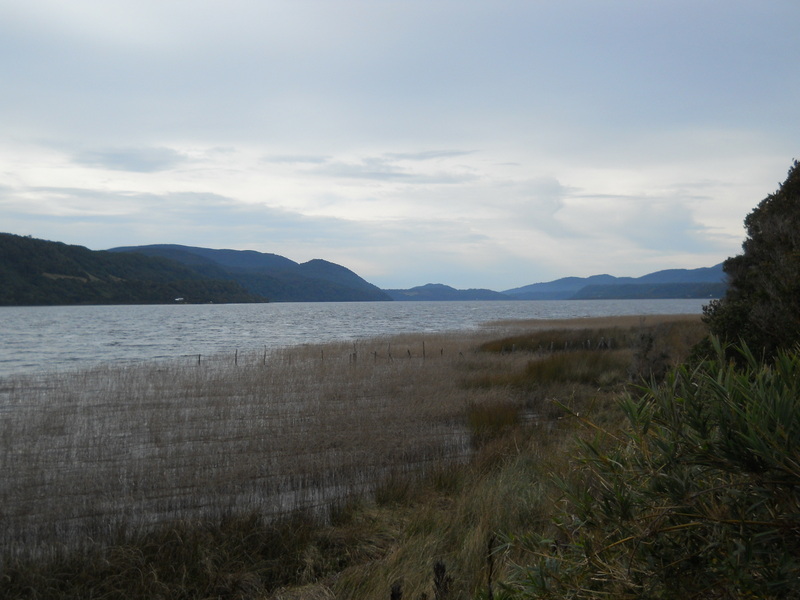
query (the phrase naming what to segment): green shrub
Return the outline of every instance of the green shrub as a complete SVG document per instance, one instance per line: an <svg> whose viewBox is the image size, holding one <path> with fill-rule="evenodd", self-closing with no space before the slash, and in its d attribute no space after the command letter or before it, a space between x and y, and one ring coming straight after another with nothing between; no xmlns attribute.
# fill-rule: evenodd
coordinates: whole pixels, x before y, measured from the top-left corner
<svg viewBox="0 0 800 600"><path fill-rule="evenodd" d="M643 389L640 398L628 396L621 404L630 424L624 437L608 436L583 443L581 469L561 480L567 505L556 521L556 535L545 536L540 533L509 537L509 544L529 553L527 564L518 568L508 588L521 598L779 598L800 597L800 375L800 354L780 352L772 365L761 365L746 348L738 350L746 367L740 370L723 357L731 350L716 343L716 357L694 368L682 367L670 374L662 385Z"/></svg>
<svg viewBox="0 0 800 600"><path fill-rule="evenodd" d="M631 361L630 353L625 351L608 351L580 350L566 354L554 354L539 360L530 361L525 371L524 380L531 384L545 384L570 382L597 385L608 385L626 380Z"/></svg>
<svg viewBox="0 0 800 600"><path fill-rule="evenodd" d="M521 408L519 404L509 401L478 404L472 404L467 407L467 421L474 445L481 445L487 441L501 436L520 423L520 414Z"/></svg>
<svg viewBox="0 0 800 600"><path fill-rule="evenodd" d="M727 259L722 266L729 279L729 286L723 298L713 301L704 308L704 317L713 334L732 342L743 340L758 354L774 357L778 349L787 350L800 342L800 163L794 160L787 177L778 190L760 202L745 219L744 223L747 234L742 254Z"/></svg>

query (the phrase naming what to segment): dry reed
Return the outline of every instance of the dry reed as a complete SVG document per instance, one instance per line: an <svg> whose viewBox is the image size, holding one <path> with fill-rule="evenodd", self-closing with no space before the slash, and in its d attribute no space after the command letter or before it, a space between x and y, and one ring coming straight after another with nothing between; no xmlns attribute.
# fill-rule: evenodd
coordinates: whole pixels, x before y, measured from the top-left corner
<svg viewBox="0 0 800 600"><path fill-rule="evenodd" d="M390 582L403 578L408 592L426 590L433 560L444 559L452 565L456 589L474 589L484 577L487 542L494 532L518 523L546 521L554 498L540 481L564 460L564 438L548 423L530 422L531 414L554 415L564 410L540 406L546 397L514 382L528 378L542 357L533 351L491 352L477 350L491 340L538 335L548 323L520 322L469 332L295 347L272 352L241 353L172 362L127 365L0 380L0 505L2 509L0 539L4 561L35 559L41 563L162 531L193 531L190 524L258 515L259 523L302 510L346 523L320 535L329 552L348 557L334 560L316 546L303 550L306 567L296 583L315 583L330 568L339 570L335 587L322 584L306 593L321 597L360 598L388 596ZM622 318L593 323L597 327L651 329L673 321L662 317ZM569 385L547 382L547 395L569 402L581 401L572 380ZM349 515L349 502L360 497L378 501ZM583 390L586 403L598 403L597 380ZM683 339L667 327L672 343L688 347L694 333ZM570 321L570 328L586 328L590 319ZM535 436L520 435L520 427L537 427ZM410 476L425 475L422 485L409 485ZM676 319L699 324L699 317ZM287 589L274 597L292 597ZM365 529L373 539L362 540Z"/></svg>
<svg viewBox="0 0 800 600"><path fill-rule="evenodd" d="M299 508L325 508L341 498L370 491L389 471L417 471L444 461L464 461L471 445L463 416L467 406L485 401L474 392L460 388L458 378L473 340L453 335L445 338L404 338L289 348L265 354L204 357L202 361L136 364L5 380L0 395L3 418L0 424L0 451L2 524L0 542L7 556L50 553L108 542L125 532L140 531L158 523L257 511L261 515L282 515Z"/></svg>

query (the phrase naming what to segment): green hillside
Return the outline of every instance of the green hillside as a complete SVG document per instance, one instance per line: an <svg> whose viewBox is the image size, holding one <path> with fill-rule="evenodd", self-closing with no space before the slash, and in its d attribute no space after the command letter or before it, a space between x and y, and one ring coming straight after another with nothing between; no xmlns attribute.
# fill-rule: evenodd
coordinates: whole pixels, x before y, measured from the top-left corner
<svg viewBox="0 0 800 600"><path fill-rule="evenodd" d="M309 302L326 301L382 301L391 300L388 294L343 266L320 259L299 263L279 255L248 250L213 249L169 244L112 248L109 252L143 254L149 256L159 256L180 262L207 276L235 281L252 293L267 297L271 301L282 302L305 301Z"/></svg>
<svg viewBox="0 0 800 600"><path fill-rule="evenodd" d="M188 303L225 303L264 302L265 297L249 292L236 282L210 277L170 260L140 255L95 251L79 246L2 233L0 237L0 305L134 304L173 303L177 300Z"/></svg>

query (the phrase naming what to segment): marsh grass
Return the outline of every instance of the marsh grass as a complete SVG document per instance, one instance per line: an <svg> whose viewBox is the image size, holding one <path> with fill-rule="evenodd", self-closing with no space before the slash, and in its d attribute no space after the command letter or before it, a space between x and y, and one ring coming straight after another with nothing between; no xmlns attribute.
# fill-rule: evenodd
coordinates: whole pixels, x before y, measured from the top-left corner
<svg viewBox="0 0 800 600"><path fill-rule="evenodd" d="M493 403L473 404L467 408L467 421L474 445L481 445L492 439L502 436L521 423L522 419L522 408L519 403L508 400Z"/></svg>
<svg viewBox="0 0 800 600"><path fill-rule="evenodd" d="M635 329L614 327L599 329L568 329L539 331L524 335L516 335L497 340L492 340L480 346L480 350L487 352L509 353L514 352L546 353L617 348L631 346L636 338Z"/></svg>
<svg viewBox="0 0 800 600"><path fill-rule="evenodd" d="M440 461L465 461L470 445L462 416L469 397L442 373L459 357L457 352L434 354L429 358L391 359L375 347L355 344L285 349L270 356L238 354L236 366L225 356L204 359L201 364L141 364L14 380L3 392L3 420L0 424L3 522L0 540L7 555L77 548L113 538L123 531L136 531L158 523L252 511L277 517L299 508L322 508L342 497L367 491L388 470L417 470Z"/></svg>
<svg viewBox="0 0 800 600"><path fill-rule="evenodd" d="M579 350L568 354L554 354L537 361L531 361L517 383L521 385L535 385L572 382L590 385L605 386L626 381L632 360L632 353L627 350L611 350L602 352L595 350Z"/></svg>
<svg viewBox="0 0 800 600"><path fill-rule="evenodd" d="M800 598L800 496L798 492L800 472L800 356L795 352L780 352L773 362L763 363L746 348L727 347L712 340L715 355L698 365L675 368L663 385L650 385L623 399L620 405L628 421L622 435L606 431L594 438L584 440L573 469L560 474L565 503L553 520L556 530L547 533L519 528L510 544L528 550L509 582L518 598ZM728 358L735 351L743 358L739 365Z"/></svg>
<svg viewBox="0 0 800 600"><path fill-rule="evenodd" d="M494 532L527 523L545 523L557 496L545 475L565 467L567 433L575 425L574 413L592 411L616 420L612 396L637 359L636 348L597 349L548 354L531 351L496 352L483 345L495 339L541 335L544 325L512 323L463 334L411 336L210 357L175 362L128 365L5 380L1 387L0 453L3 562L0 595L29 597L101 597L309 597L364 598L387 597L391 582L403 580L406 597L432 596L430 576L435 561L444 560L459 595L479 589L487 577L487 555ZM668 351L678 356L700 318L630 322L637 336L659 326L672 336ZM564 364L557 367L531 366L583 352L602 358L579 371Z"/></svg>
<svg viewBox="0 0 800 600"><path fill-rule="evenodd" d="M603 386L631 379L663 378L667 370L686 359L694 346L706 334L703 324L694 316L650 316L586 319L576 319L562 324L560 328L548 329L542 324L525 332L488 341L478 346L481 352L500 355L523 355L528 357L524 370L514 373L492 370L473 378L471 383L481 387L492 387L503 384L527 387L547 385L553 383L575 382Z"/></svg>

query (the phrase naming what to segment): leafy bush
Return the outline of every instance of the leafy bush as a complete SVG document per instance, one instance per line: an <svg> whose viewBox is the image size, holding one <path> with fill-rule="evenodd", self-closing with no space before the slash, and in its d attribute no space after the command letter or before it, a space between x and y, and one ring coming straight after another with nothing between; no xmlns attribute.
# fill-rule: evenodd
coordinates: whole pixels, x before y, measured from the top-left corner
<svg viewBox="0 0 800 600"><path fill-rule="evenodd" d="M762 365L746 347L738 350L746 367L740 370L724 358L729 349L715 342L716 357L694 368L682 367L670 374L664 384L643 389L640 398L629 396L621 403L630 425L623 437L608 436L583 443L582 468L561 481L567 507L558 516L553 535L532 534L509 538L509 544L528 553L527 565L519 567L509 587L521 598L777 598L800 597L800 373L800 354L779 352L773 364Z"/></svg>
<svg viewBox="0 0 800 600"><path fill-rule="evenodd" d="M705 318L713 334L734 343L742 340L758 353L763 352L766 357L773 357L778 349L787 349L800 342L800 164L795 160L786 180L775 193L763 200L746 218L744 222L747 233L742 254L725 260L723 268L729 277L729 287L724 297L709 304L704 310Z"/></svg>

